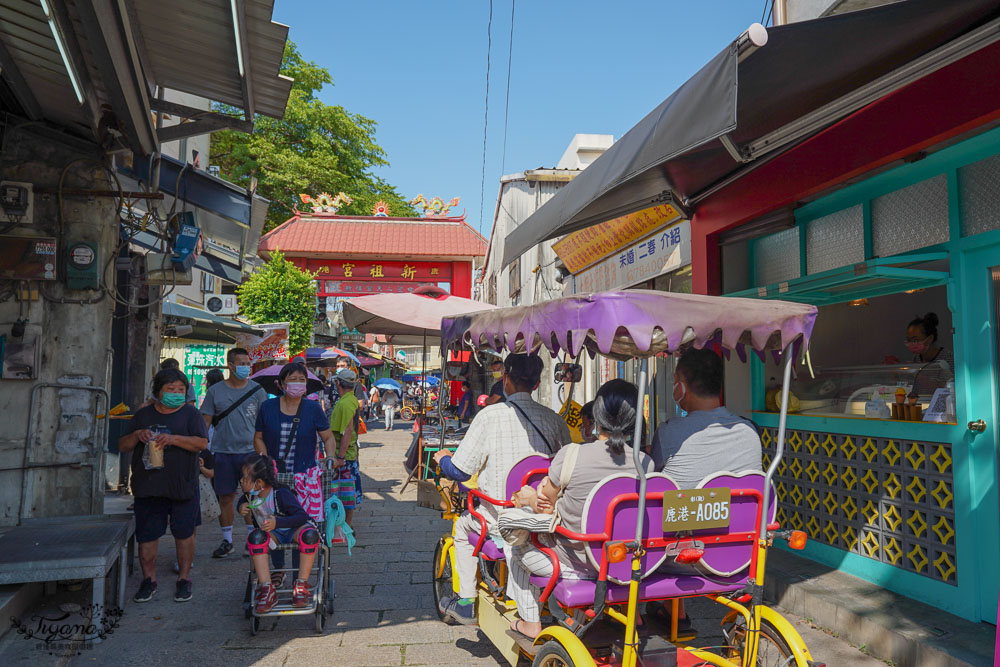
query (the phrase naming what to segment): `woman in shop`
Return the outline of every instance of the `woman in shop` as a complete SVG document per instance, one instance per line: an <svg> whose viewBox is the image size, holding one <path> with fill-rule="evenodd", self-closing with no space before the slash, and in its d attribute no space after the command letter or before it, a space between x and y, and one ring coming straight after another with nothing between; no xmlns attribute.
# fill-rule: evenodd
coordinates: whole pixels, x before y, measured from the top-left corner
<svg viewBox="0 0 1000 667"><path fill-rule="evenodd" d="M907 325L905 344L908 350L913 356L912 362L923 365L915 377L912 394L933 394L934 390L945 387L947 383L954 380L954 359L952 351L940 345L938 337L938 316L932 312L916 318Z"/></svg>

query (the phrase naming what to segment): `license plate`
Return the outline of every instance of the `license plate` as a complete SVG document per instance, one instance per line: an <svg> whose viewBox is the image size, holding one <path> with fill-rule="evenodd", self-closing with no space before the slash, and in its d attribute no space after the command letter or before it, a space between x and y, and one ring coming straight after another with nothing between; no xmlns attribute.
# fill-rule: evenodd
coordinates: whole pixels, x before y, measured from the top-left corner
<svg viewBox="0 0 1000 667"><path fill-rule="evenodd" d="M728 527L730 523L731 490L727 488L681 490L665 492L663 499L663 530L669 532L724 528Z"/></svg>

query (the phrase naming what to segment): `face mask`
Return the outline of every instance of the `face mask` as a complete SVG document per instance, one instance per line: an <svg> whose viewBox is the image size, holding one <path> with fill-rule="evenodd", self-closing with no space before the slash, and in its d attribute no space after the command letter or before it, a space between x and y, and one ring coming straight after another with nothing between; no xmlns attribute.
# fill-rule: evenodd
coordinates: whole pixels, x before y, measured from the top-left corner
<svg viewBox="0 0 1000 667"><path fill-rule="evenodd" d="M235 374L238 379L247 379L251 374L251 366L235 366Z"/></svg>
<svg viewBox="0 0 1000 667"><path fill-rule="evenodd" d="M911 343L907 342L906 345L907 348L911 353L916 355L925 352L927 348L927 342Z"/></svg>
<svg viewBox="0 0 1000 667"><path fill-rule="evenodd" d="M168 408L177 408L183 406L186 400L186 393L173 393L165 392L161 399L161 403Z"/></svg>
<svg viewBox="0 0 1000 667"><path fill-rule="evenodd" d="M305 382L291 382L286 384L285 389L285 394L290 397L300 397L305 395L307 386Z"/></svg>
<svg viewBox="0 0 1000 667"><path fill-rule="evenodd" d="M255 498L259 496L260 492L260 490L254 487L249 490L249 492L250 496Z"/></svg>
<svg viewBox="0 0 1000 667"><path fill-rule="evenodd" d="M672 397L674 398L674 402L679 406L686 396L686 385L679 382L675 382L673 386L673 392ZM681 387L682 391L680 398L676 396L678 387Z"/></svg>

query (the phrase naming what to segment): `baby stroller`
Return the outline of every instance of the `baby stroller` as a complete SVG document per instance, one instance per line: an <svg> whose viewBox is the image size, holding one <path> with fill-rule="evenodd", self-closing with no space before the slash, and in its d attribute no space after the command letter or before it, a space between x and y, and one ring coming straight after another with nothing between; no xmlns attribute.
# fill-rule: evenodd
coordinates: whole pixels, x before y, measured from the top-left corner
<svg viewBox="0 0 1000 667"><path fill-rule="evenodd" d="M288 558L288 553L297 553L297 544L279 544L275 549L286 552L285 568L271 568L271 573L284 573L286 584L277 590L278 601L269 612L259 615L255 612L253 602L254 591L258 581L252 566L248 572L243 606L245 617L249 620L251 634L256 635L260 628L261 619L267 617L296 616L314 615L316 633L322 633L328 616L332 616L334 611L335 586L331 573L331 545L327 542L325 521L315 521L321 537L319 550L309 577L314 581L312 602L307 607L293 607L291 603L292 586L297 574L297 557ZM339 470L322 470L320 478L324 507L329 498L336 493L336 486L339 475ZM294 490L295 484L294 475L290 473L279 473L276 480Z"/></svg>

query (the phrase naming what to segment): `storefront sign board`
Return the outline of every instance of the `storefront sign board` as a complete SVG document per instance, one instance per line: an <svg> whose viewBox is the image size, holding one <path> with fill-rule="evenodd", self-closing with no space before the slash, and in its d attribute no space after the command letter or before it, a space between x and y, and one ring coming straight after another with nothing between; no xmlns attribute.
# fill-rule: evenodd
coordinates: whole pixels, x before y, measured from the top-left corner
<svg viewBox="0 0 1000 667"><path fill-rule="evenodd" d="M318 296L356 296L386 293L411 293L422 283L396 282L389 282L325 280L319 282L319 291Z"/></svg>
<svg viewBox="0 0 1000 667"><path fill-rule="evenodd" d="M616 218L570 234L561 239L553 245L553 249L571 273L575 274L607 257L611 254L648 235L659 227L679 221L682 214L669 203L645 209L641 211Z"/></svg>
<svg viewBox="0 0 1000 667"><path fill-rule="evenodd" d="M204 380L206 373L212 368L226 368L226 348L221 345L194 344L185 346L184 355L184 370L195 390L196 395L200 398L204 396L205 391Z"/></svg>
<svg viewBox="0 0 1000 667"><path fill-rule="evenodd" d="M264 330L265 334L261 337L249 334L234 334L237 347L242 347L248 350L252 365L265 361L282 361L288 359L289 322L281 323L255 324L255 328Z"/></svg>
<svg viewBox="0 0 1000 667"><path fill-rule="evenodd" d="M680 268L691 263L690 221L685 220L660 230L638 242L621 249L612 256L575 276L575 293L590 293L625 288Z"/></svg>

